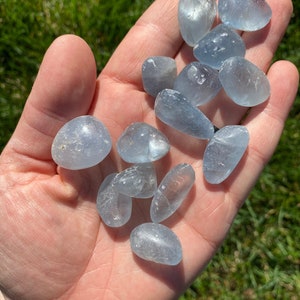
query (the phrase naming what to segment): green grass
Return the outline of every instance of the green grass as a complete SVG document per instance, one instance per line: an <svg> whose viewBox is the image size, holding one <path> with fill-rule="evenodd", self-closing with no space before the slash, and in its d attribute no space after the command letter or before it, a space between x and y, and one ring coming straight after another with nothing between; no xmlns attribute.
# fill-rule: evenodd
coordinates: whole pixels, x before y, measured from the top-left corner
<svg viewBox="0 0 300 300"><path fill-rule="evenodd" d="M300 167L300 99L299 94L291 112L277 150L245 204L239 213L225 242L205 271L193 284L181 298L185 300L210 299L298 299L300 292ZM102 1L90 0L86 1L80 0L19 1L15 0L0 0L0 150L4 147L15 127L39 67L44 53L55 37L67 33L75 33L84 38L92 48L96 58L98 71L102 69L116 46L141 13L153 1L147 0L120 0ZM300 22L296 16L300 14L300 2L295 0L295 15L284 39L276 55L276 59L288 59L300 67Z"/></svg>

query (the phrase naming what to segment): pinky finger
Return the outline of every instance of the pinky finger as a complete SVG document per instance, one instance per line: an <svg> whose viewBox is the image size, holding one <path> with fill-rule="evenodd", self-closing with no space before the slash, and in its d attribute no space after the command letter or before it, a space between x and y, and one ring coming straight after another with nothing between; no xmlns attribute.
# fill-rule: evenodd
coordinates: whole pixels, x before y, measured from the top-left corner
<svg viewBox="0 0 300 300"><path fill-rule="evenodd" d="M240 181L236 186L241 186L246 196L253 186L265 166L274 152L279 141L287 118L296 96L299 82L299 76L297 68L291 63L287 61L278 61L272 65L268 72L268 76L271 87L271 95L268 101L258 106L252 108L242 124L248 128L250 135L250 140L248 149L243 168L237 180ZM249 174L251 174L251 180L249 180ZM247 187L244 186L247 182Z"/></svg>

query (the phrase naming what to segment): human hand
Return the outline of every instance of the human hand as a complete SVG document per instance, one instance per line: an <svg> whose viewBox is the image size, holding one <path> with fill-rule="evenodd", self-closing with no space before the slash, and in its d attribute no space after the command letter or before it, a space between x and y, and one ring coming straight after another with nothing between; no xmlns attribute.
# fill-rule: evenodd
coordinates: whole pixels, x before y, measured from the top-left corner
<svg viewBox="0 0 300 300"><path fill-rule="evenodd" d="M225 237L236 214L275 149L298 86L298 74L296 68L288 62L277 62L269 68L273 55L286 28L291 14L291 2L287 0L272 0L268 1L274 13L270 26L257 32L242 34L248 50L245 57L267 72L271 87L271 97L267 102L251 109L244 118L247 110L236 105L221 94L222 102L214 101L204 106L204 111L217 127L241 122L249 129L250 143L246 153L234 173L222 184L213 186L204 181L202 171L202 159L205 143L186 136L169 128L156 119L153 110L154 100L143 92L141 78L141 65L148 56L163 55L175 57L179 70L192 60L192 50L181 42L177 20L177 0L157 0L141 18L122 42L105 68L97 79L94 58L88 46L80 38L73 36L63 36L56 40L47 51L34 85L14 134L1 155L0 166L0 242L0 286L13 299L167 299L178 296L203 269ZM109 129L114 144L125 128L132 122L143 121L156 127L167 135L171 143L171 152L156 165L159 179L173 166L183 162L191 164L196 172L196 184L180 209L165 223L178 235L183 247L183 262L175 267L163 266L142 261L132 254L129 243L129 233L136 225L149 220L149 201L135 201L131 221L120 229L111 229L102 224L95 206L97 189L105 176L112 172L123 169L125 165L118 157L115 150L98 166L83 171L70 171L57 167L51 159L51 144L59 128L71 118L85 114L92 114L101 120Z"/></svg>

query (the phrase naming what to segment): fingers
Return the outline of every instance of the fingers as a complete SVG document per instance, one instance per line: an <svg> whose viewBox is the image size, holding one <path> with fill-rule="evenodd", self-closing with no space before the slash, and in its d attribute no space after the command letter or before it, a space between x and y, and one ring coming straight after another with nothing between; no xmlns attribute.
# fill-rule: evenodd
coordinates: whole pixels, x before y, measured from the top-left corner
<svg viewBox="0 0 300 300"><path fill-rule="evenodd" d="M136 85L141 86L141 66L144 60L150 56L159 55L174 57L183 43L180 35L177 18L178 1L170 0L156 0L140 18L126 36L113 55L102 73L103 75L112 77L121 82L131 83Z"/></svg>
<svg viewBox="0 0 300 300"><path fill-rule="evenodd" d="M234 178L234 184L235 190L234 194L243 195L238 201L243 201L253 186L264 167L271 157L277 145L284 127L285 122L294 100L298 89L299 75L295 66L287 61L279 61L270 68L268 75L271 85L271 97L267 102L251 109L243 125L247 126L250 134L250 141L246 157L241 166L242 170L237 171L239 175ZM238 206L242 203L238 203Z"/></svg>
<svg viewBox="0 0 300 300"><path fill-rule="evenodd" d="M46 53L31 92L26 103L23 113L12 139L9 144L17 152L26 156L41 160L47 160L51 158L50 150L52 141L59 128L67 121L76 116L87 113L92 101L95 88L96 76L96 70L94 58L90 49L83 40L75 36L68 35L61 37L54 41Z"/></svg>
<svg viewBox="0 0 300 300"><path fill-rule="evenodd" d="M291 17L293 9L291 0L269 0L268 3L271 7L272 11L272 18L270 22L266 27L259 31L243 33L242 36L245 42L247 49L246 58L250 60L260 68L266 72L269 67L274 54L285 32Z"/></svg>

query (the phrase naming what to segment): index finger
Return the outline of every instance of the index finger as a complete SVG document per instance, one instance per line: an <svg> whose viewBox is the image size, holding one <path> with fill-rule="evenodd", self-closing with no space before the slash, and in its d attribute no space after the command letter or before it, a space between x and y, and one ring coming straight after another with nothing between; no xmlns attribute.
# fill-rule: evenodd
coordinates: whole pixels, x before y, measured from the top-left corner
<svg viewBox="0 0 300 300"><path fill-rule="evenodd" d="M139 19L129 32L113 54L111 58L101 74L106 77L107 76L114 78L119 82L123 82L140 85L141 83L141 74L140 72L143 61L150 56L160 55L163 56L175 57L183 43L179 30L177 17L178 1L170 0L156 0Z"/></svg>

